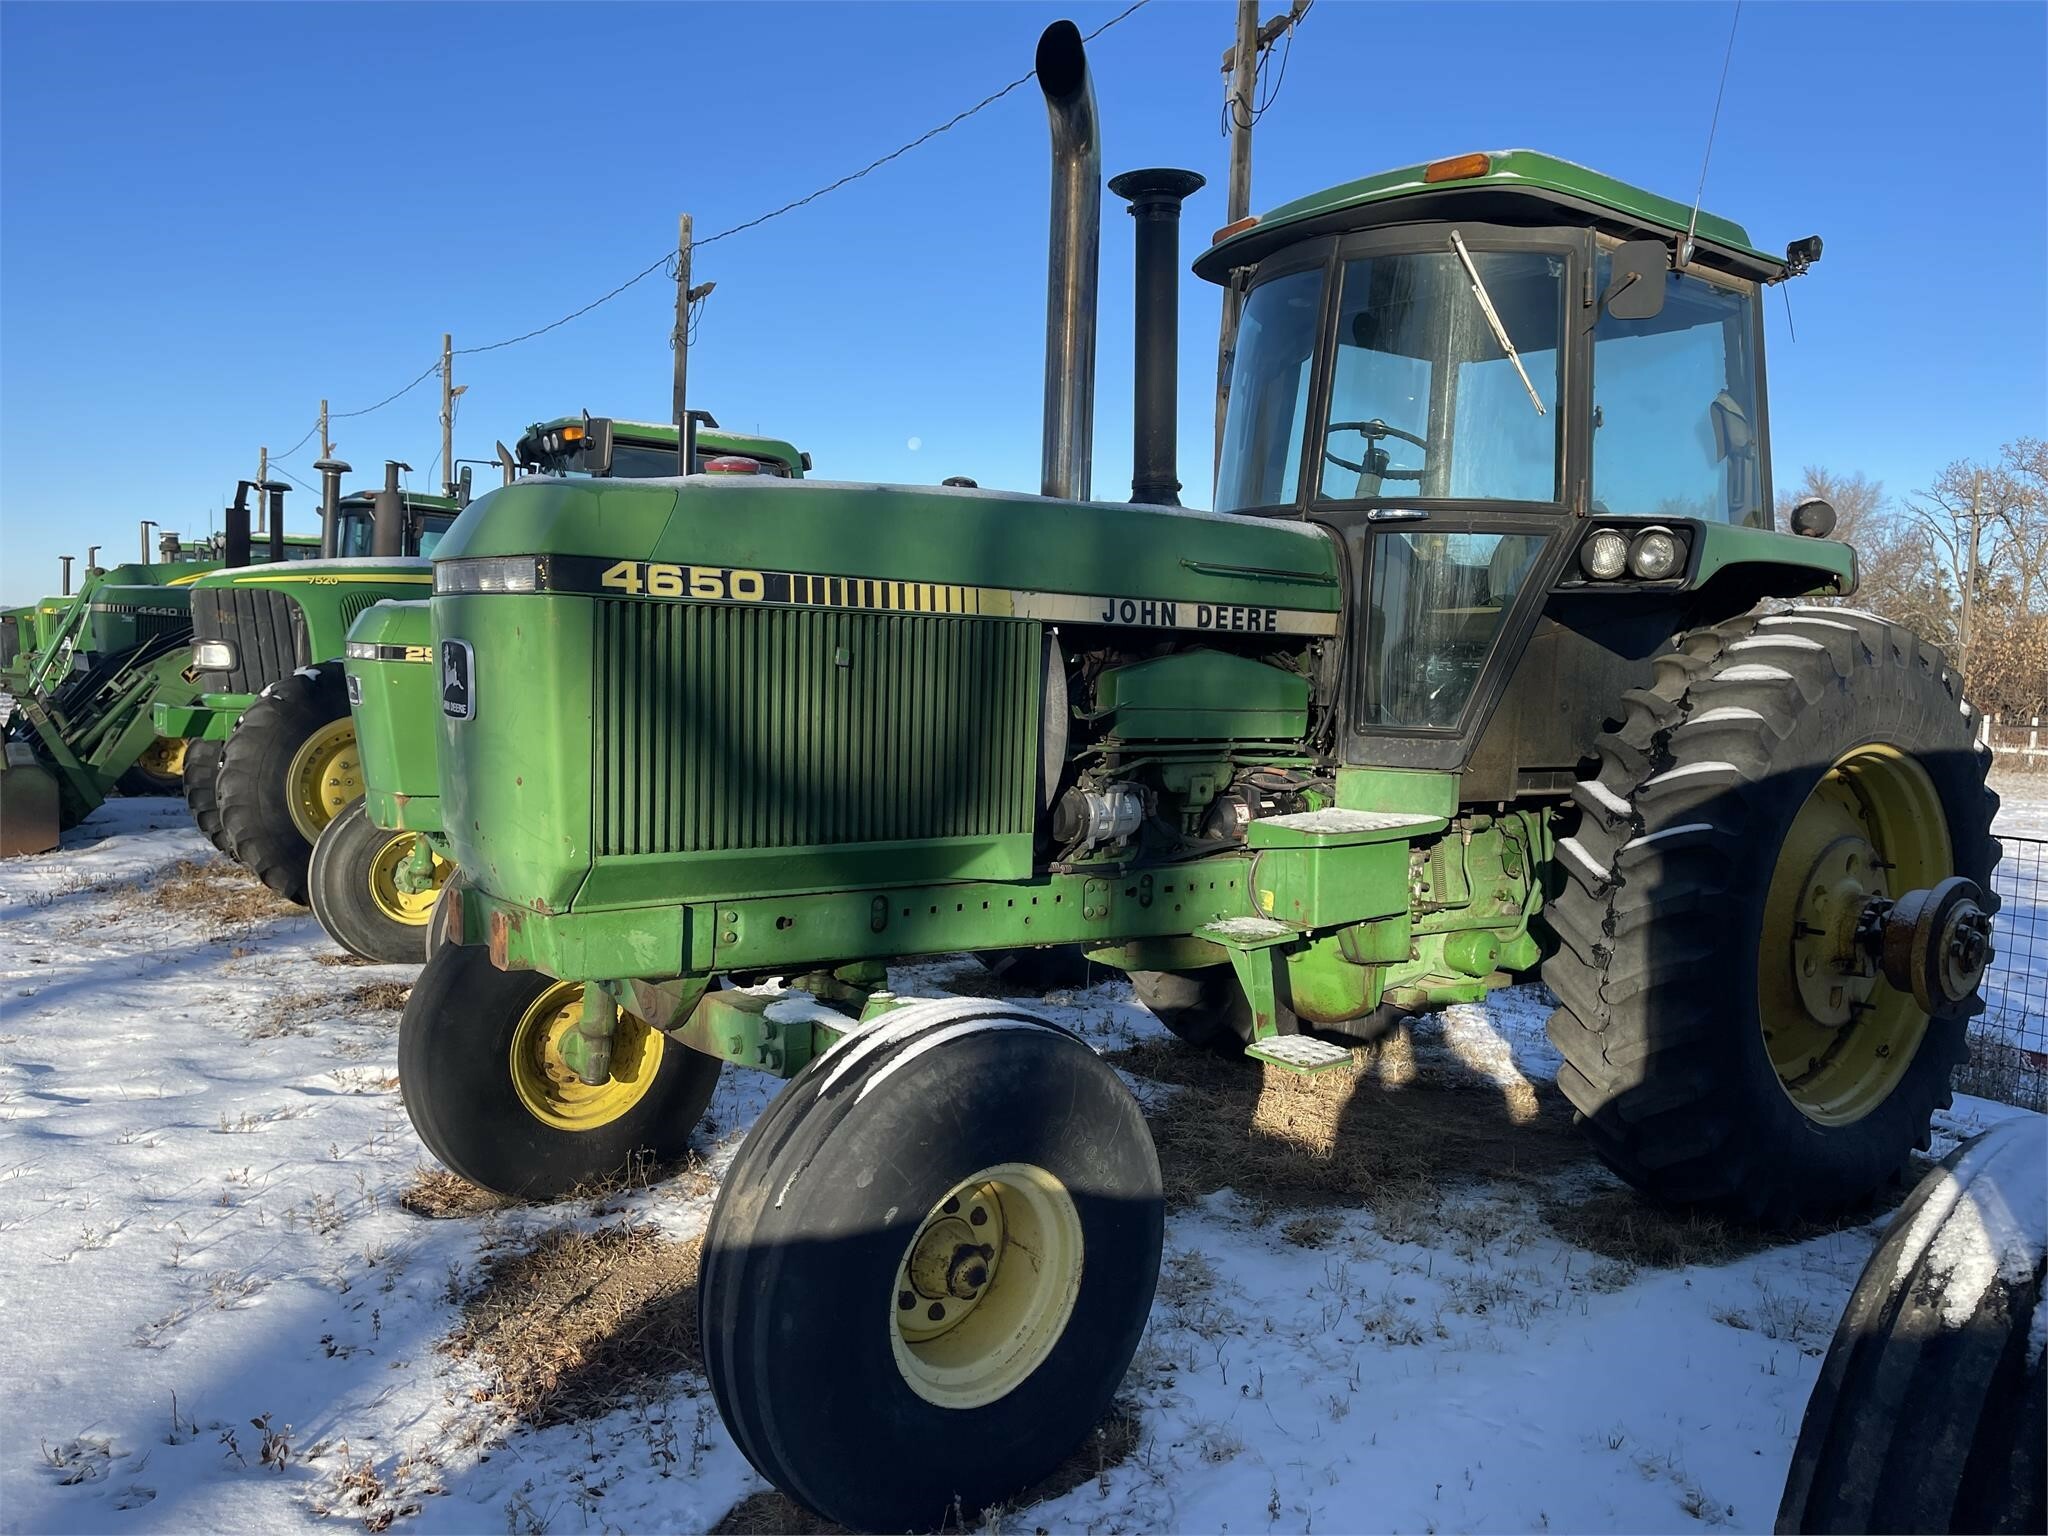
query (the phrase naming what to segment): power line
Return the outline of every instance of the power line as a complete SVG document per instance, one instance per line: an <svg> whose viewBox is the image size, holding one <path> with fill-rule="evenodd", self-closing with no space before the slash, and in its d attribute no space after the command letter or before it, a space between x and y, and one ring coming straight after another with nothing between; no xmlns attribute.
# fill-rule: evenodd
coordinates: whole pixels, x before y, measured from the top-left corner
<svg viewBox="0 0 2048 1536"><path fill-rule="evenodd" d="M694 242L693 249L751 230L805 206L863 178L971 118L1035 78L1035 68L933 128L858 169L799 198ZM664 268L675 278L675 252L666 250L662 256L596 299L544 325L498 341L454 350L456 355L474 355L502 349L539 337L571 322L614 299ZM354 411L330 413L330 421L366 416L403 397L439 369L439 357L408 384L374 404ZM1092 41L1145 7L1151 0L1137 0L1082 38L1084 43ZM285 454L296 453L318 431L318 423Z"/></svg>

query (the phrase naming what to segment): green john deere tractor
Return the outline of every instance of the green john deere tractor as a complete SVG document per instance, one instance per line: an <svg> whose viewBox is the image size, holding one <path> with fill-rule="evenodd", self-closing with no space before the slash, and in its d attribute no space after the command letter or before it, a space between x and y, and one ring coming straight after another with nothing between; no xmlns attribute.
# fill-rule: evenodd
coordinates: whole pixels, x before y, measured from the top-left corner
<svg viewBox="0 0 2048 1536"><path fill-rule="evenodd" d="M1043 496L823 483L524 481L474 502L436 551L431 615L441 707L442 828L464 878L440 902L447 934L411 993L398 1044L405 1106L424 1143L456 1173L504 1193L552 1195L646 1153L679 1155L725 1061L791 1076L730 1164L704 1241L698 1299L709 1380L734 1439L764 1476L831 1519L859 1529L923 1528L1031 1483L1083 1439L1122 1380L1150 1310L1163 1227L1159 1163L1131 1094L1085 1042L1025 1007L970 998L906 1003L881 991L889 959L938 952L1081 944L1190 1042L1305 1071L1332 1065L1403 1012L1473 999L1539 971L1556 995L1560 1082L1603 1160L1646 1194L1770 1223L1853 1207L1901 1170L1948 1094L1990 945L1991 797L1954 670L1908 630L1844 606L1857 566L1819 503L1773 529L1760 296L1818 255L1817 241L1769 255L1735 224L1531 151L1463 156L1351 182L1220 233L1194 270L1244 292L1214 513L1174 504L1175 229L1193 174L1142 170L1111 181L1138 221L1136 500L1088 500L1099 142L1079 33L1058 23L1038 48L1056 151Z"/></svg>
<svg viewBox="0 0 2048 1536"><path fill-rule="evenodd" d="M163 558L100 568L92 550L80 591L37 605L28 651L15 657L5 681L17 704L9 726L24 751L5 777L6 849L16 851L55 846L59 830L82 821L117 788L125 794L164 794L176 791L183 744L158 738L151 722L154 705L189 701L194 691L183 665L190 631L189 584L219 564L220 553L210 540L192 544L166 534L160 543ZM55 818L38 813L23 820L24 809L32 805L51 808ZM297 540L287 542L286 557L310 552Z"/></svg>
<svg viewBox="0 0 2048 1536"><path fill-rule="evenodd" d="M460 511L460 499L402 492L399 463L387 463L383 490L342 495L339 482L349 465L323 459L322 557L274 570L283 488L272 486L272 565L248 565L248 512L241 500L229 513L229 566L191 583L193 699L155 707L157 733L187 744L181 770L184 795L199 827L217 846L286 898L304 904L312 846L330 820L363 792L340 659L349 625L363 610L381 599L425 595L431 577L424 557Z"/></svg>
<svg viewBox="0 0 2048 1536"><path fill-rule="evenodd" d="M309 866L308 897L317 920L338 945L366 959L414 963L424 958L437 896L453 872L442 830L438 742L439 709L427 603L387 601L366 608L347 633L345 671L364 795L339 812L317 838ZM678 467L675 426L615 421L585 415L537 425L520 439L515 464L533 473L585 477L649 478L673 475ZM695 443L702 473L800 478L811 460L786 442L722 431L702 412Z"/></svg>

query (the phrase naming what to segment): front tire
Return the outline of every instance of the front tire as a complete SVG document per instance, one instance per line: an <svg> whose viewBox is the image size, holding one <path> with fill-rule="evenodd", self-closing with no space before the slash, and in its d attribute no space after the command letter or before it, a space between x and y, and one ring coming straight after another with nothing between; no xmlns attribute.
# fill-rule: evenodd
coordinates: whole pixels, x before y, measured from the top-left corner
<svg viewBox="0 0 2048 1536"><path fill-rule="evenodd" d="M399 872L412 860L419 834L381 830L369 819L367 798L358 798L332 820L315 843L308 870L308 896L315 916L326 933L344 949L367 960L390 963L423 963L440 884L424 892L409 893L398 885ZM436 882L444 881L452 866L435 857Z"/></svg>
<svg viewBox="0 0 2048 1536"><path fill-rule="evenodd" d="M171 796L181 794L184 784L184 766L190 745L182 738L153 738L140 758L116 780L116 787L126 796Z"/></svg>
<svg viewBox="0 0 2048 1536"><path fill-rule="evenodd" d="M764 1477L826 1518L860 1530L927 1530L1018 1491L1050 1472L1096 1425L1123 1379L1150 1310L1164 1229L1159 1165L1141 1115L1119 1078L1077 1037L1010 1004L913 1003L850 1037L795 1077L749 1134L724 1181L703 1246L698 1319L714 1396L736 1442Z"/></svg>
<svg viewBox="0 0 2048 1536"><path fill-rule="evenodd" d="M330 662L294 673L265 689L241 716L225 747L217 783L222 832L234 857L277 893L300 905L308 904L307 883L313 844L334 816L365 792L340 662Z"/></svg>
<svg viewBox="0 0 2048 1536"><path fill-rule="evenodd" d="M217 780L223 752L223 742L195 738L188 743L181 776L184 799L198 828L216 849L232 858L233 854L222 829L217 793Z"/></svg>
<svg viewBox="0 0 2048 1536"><path fill-rule="evenodd" d="M677 1045L629 1015L621 1014L614 1043L612 1075L603 1086L585 1086L565 1067L555 1043L580 1018L583 988L535 972L498 970L482 946L447 946L420 973L401 1019L397 1049L401 1092L408 1115L427 1149L461 1178L500 1195L541 1200L630 1171L643 1156L662 1166L681 1158L715 1088L722 1062Z"/></svg>
<svg viewBox="0 0 2048 1536"><path fill-rule="evenodd" d="M1950 1103L1949 1073L1965 1056L1965 1021L1983 1006L1974 995L1932 1017L1881 975L1855 974L1854 920L1873 901L1962 875L1988 895L1997 846L1988 833L1995 804L1956 679L1939 652L1899 626L1849 609L1803 609L1695 630L1658 661L1654 686L1625 694L1626 722L1599 739L1599 771L1577 788L1580 824L1556 849L1563 887L1544 915L1560 942L1542 974L1559 1001L1548 1034L1566 1059L1557 1078L1601 1159L1631 1185L1663 1200L1712 1206L1742 1221L1774 1226L1835 1215L1862 1204L1928 1142L1931 1112Z"/></svg>
<svg viewBox="0 0 2048 1536"><path fill-rule="evenodd" d="M2048 1159L2048 1135L2039 1116L2018 1115L1958 1148L1918 1185L1899 1210L1851 1295L1806 1409L1779 1513L1778 1531L2026 1532L2042 1530L2048 1507L2048 1375L2031 1332L2042 1301L2048 1218L2041 1205L2040 1169Z"/></svg>

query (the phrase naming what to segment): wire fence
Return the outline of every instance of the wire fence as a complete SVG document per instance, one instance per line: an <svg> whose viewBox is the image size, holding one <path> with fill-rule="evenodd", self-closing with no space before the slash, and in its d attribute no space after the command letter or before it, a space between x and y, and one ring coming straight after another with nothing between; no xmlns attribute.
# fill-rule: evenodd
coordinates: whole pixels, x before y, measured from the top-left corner
<svg viewBox="0 0 2048 1536"><path fill-rule="evenodd" d="M1992 883L2003 901L1994 926L1995 955L1987 971L1982 988L1987 1007L1973 1029L1971 1062L1957 1077L1957 1086L1969 1092L2037 1109L2048 1109L2048 837L2003 836L2004 855L1994 872Z"/></svg>

